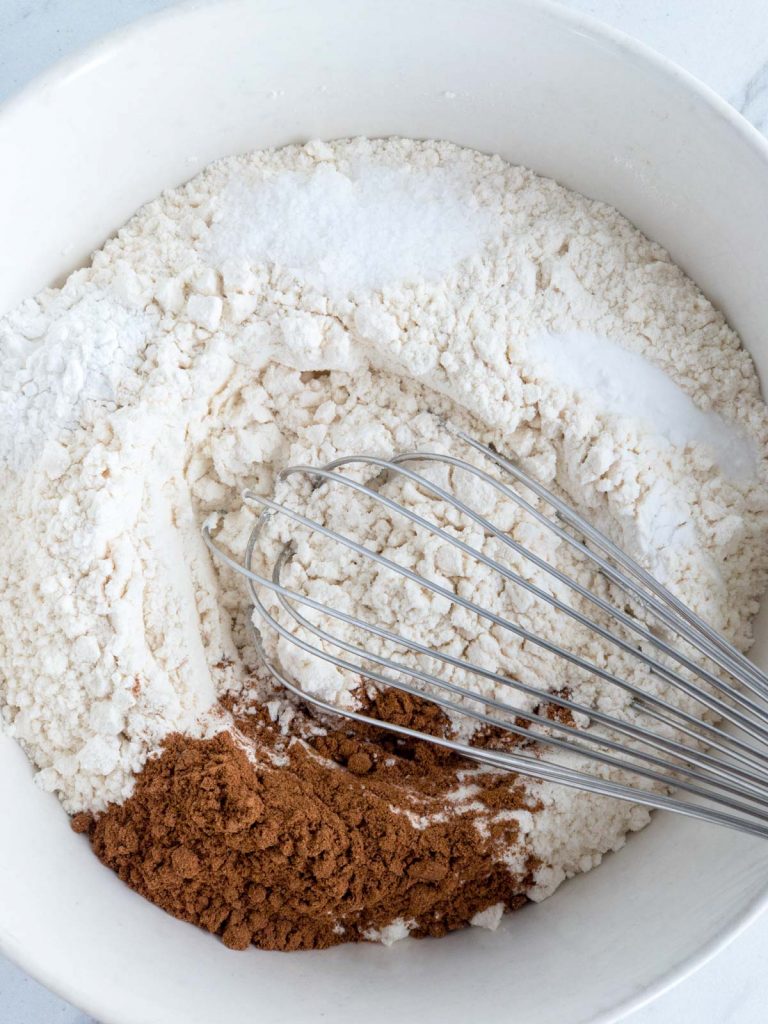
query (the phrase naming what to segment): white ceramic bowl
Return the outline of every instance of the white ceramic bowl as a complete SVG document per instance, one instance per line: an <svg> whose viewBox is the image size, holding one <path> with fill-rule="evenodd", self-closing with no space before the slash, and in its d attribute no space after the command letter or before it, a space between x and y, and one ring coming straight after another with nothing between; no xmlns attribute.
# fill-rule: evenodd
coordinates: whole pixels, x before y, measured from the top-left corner
<svg viewBox="0 0 768 1024"><path fill-rule="evenodd" d="M768 231L768 147L738 115L689 76L620 35L551 5L502 0L230 0L180 7L135 25L42 77L0 113L4 187L0 197L0 306L6 306L67 273L141 204L223 154L317 137L396 134L447 139L503 155L614 205L670 251L739 329L764 379L768 373ZM565 885L551 900L508 917L495 935L475 928L436 942L403 942L394 947L362 946L308 954L232 953L212 937L170 918L128 890L92 856L84 839L73 834L55 799L32 786L30 768L12 741L0 738L0 947L24 968L107 1024L209 1024L213 1022L418 1021L548 1024L612 1021L676 981L733 936L767 902L768 844L667 815L596 870ZM756 654L767 664L768 629Z"/></svg>

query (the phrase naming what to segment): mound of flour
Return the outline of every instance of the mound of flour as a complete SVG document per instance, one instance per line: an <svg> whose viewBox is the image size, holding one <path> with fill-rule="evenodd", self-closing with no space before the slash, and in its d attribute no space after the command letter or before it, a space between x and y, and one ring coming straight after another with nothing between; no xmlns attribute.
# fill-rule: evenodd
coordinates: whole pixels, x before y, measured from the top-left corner
<svg viewBox="0 0 768 1024"><path fill-rule="evenodd" d="M218 539L240 556L254 517L239 498L243 487L270 494L281 466L322 462L353 451L389 455L405 447L446 443L440 415L517 454L532 473L565 489L575 504L742 648L750 643L750 621L766 582L766 474L762 456L736 480L723 474L711 436L681 428L666 436L650 421L624 414L544 364L533 339L585 332L655 364L701 413L718 417L764 453L768 421L751 361L720 314L662 251L616 212L502 160L444 143L360 139L230 157L147 205L57 292L46 291L5 318L0 329L3 445L0 451L0 507L11 543L0 554L0 696L4 725L25 747L43 787L57 793L68 810L99 809L129 796L137 772L170 731L200 732L227 726L215 713L217 695L252 686L247 600L237 578L212 566L198 534L204 516L224 508ZM534 895L546 895L565 875L589 868L648 817L641 809L545 786L538 789L545 809L522 829L544 861ZM449 555L433 549L422 554L449 586L469 588L537 629L569 629L516 592L489 594ZM419 629L422 642L447 644L445 608L409 605L408 594L389 595L382 583L382 605L401 627ZM488 662L522 657L479 634L476 622L452 621L462 647ZM526 654L525 670L554 688L564 683L555 668ZM354 580L340 572L337 588L352 607L362 596ZM290 719L290 701L270 692L272 717ZM585 680L580 695L598 705L613 699Z"/></svg>

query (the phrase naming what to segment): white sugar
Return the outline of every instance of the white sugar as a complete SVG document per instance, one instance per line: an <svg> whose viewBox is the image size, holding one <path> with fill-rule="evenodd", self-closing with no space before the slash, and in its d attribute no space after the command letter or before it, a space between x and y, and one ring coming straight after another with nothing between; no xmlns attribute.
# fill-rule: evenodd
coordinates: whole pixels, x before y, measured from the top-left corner
<svg viewBox="0 0 768 1024"><path fill-rule="evenodd" d="M406 166L396 168L364 162L348 174L322 164L309 173L283 170L254 188L235 181L223 194L210 234L210 252L219 264L233 258L253 264L267 262L293 273L299 279L336 296L395 285L437 280L463 259L479 252L494 230L494 220L467 191L458 175L435 169L428 173Z"/></svg>
<svg viewBox="0 0 768 1024"><path fill-rule="evenodd" d="M754 477L757 462L754 446L740 430L716 413L702 411L663 370L639 354L627 350L605 337L574 330L557 335L549 334L528 340L528 354L541 363L541 374L585 398L602 412L636 420L677 447L696 442L707 447L724 473L735 480Z"/></svg>

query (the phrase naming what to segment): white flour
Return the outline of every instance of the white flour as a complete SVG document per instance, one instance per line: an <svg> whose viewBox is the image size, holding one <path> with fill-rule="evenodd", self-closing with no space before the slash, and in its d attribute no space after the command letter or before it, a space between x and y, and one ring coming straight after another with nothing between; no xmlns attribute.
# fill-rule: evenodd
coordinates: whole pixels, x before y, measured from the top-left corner
<svg viewBox="0 0 768 1024"><path fill-rule="evenodd" d="M653 361L705 413L715 412L765 452L768 422L751 361L721 316L663 252L614 211L520 168L446 143L352 140L230 158L147 206L57 293L47 292L8 317L2 329L2 456L0 508L9 538L0 569L0 689L5 723L39 769L38 780L72 811L126 799L136 773L169 731L200 729L201 714L224 690L241 688L255 656L248 644L244 592L233 577L213 570L198 534L204 515L230 508L219 537L240 555L253 519L238 497L244 486L269 494L279 467L357 452L384 454L422 443L447 443L432 412L444 413L517 454L533 473L564 488L580 508L658 573L702 615L744 647L766 574L766 466L736 480L723 477L707 436L657 433L655 424L613 415L608 405L544 371L529 340L581 330ZM548 786L539 788L545 807L523 831L544 862L533 896L545 896L567 875L590 868L649 817L640 809ZM433 601L428 608L370 578L379 589L376 608L426 643L453 644L490 664L514 664L553 689L565 683L561 667L509 645ZM541 629L558 629L565 640L594 645L515 592L486 593L484 581L443 549L413 550L435 574ZM585 681L580 695L599 705L615 698ZM551 543L512 519L508 526L534 545ZM360 580L343 588L350 606L363 599ZM275 718L291 706L273 693ZM333 694L346 685L330 678Z"/></svg>

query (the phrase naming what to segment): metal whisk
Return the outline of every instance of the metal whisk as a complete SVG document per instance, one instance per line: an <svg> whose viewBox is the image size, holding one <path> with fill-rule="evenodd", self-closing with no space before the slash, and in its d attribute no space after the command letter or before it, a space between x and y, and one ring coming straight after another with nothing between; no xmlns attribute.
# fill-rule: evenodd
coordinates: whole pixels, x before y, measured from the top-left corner
<svg viewBox="0 0 768 1024"><path fill-rule="evenodd" d="M215 556L246 578L254 608L262 624L309 655L381 687L391 687L431 702L453 716L466 716L526 742L504 750L471 745L448 736L436 736L335 705L308 693L265 653L260 630L254 630L260 655L272 675L291 692L322 710L406 737L430 742L488 766L725 825L768 838L768 677L604 534L508 458L452 426L451 434L484 459L491 473L457 457L439 452L406 452L389 459L363 455L340 458L323 467L293 466L280 475L308 477L314 487L344 487L375 502L468 556L591 631L615 649L631 656L685 699L685 708L488 609L280 502L246 490L243 501L261 509L241 565L214 541L214 516L205 524L202 535ZM632 722L575 700L566 692L554 693L436 649L285 587L280 580L293 552L290 542L282 547L270 578L253 570L254 553L268 522L282 515L301 530L313 531L471 613L482 621L508 632L630 696ZM586 587L507 534L474 507L420 473L419 468L440 463L469 475L516 505L592 565L610 585L607 598ZM518 556L524 558L594 609L594 618L381 492L379 480L399 476L456 511ZM301 611L303 606L387 643L396 651L408 652L503 687L511 700L489 697L392 656L374 653L311 622ZM264 589L273 593L298 630L286 627L263 604ZM370 467L371 479L364 483L338 470L352 466ZM514 705L515 691L540 702L531 710ZM563 709L561 715L546 714L547 707ZM579 767L569 765L576 754Z"/></svg>

